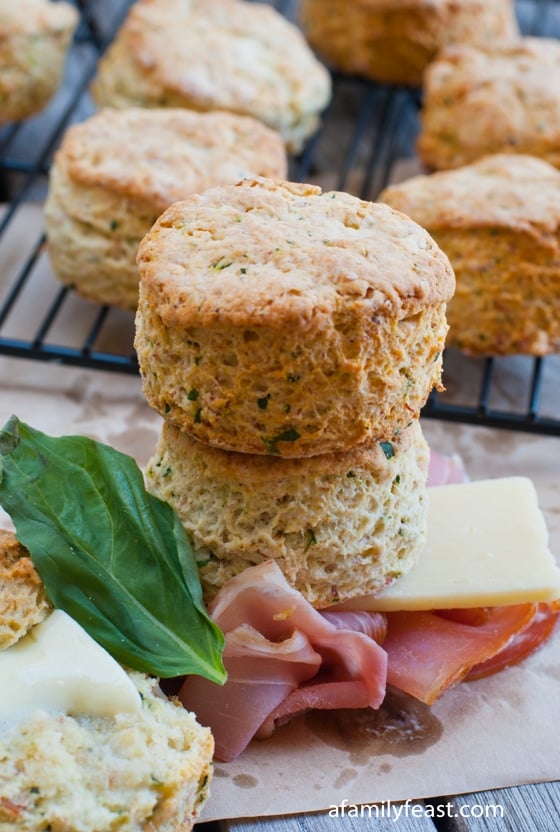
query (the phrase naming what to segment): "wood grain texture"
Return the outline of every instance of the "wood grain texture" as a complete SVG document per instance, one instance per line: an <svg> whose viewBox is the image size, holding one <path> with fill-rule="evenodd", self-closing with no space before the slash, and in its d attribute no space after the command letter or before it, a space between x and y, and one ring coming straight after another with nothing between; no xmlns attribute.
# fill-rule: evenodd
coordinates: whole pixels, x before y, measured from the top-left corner
<svg viewBox="0 0 560 832"><path fill-rule="evenodd" d="M426 808L421 800L406 804L402 803L371 805L370 809L363 809L359 818L347 814L343 817L336 817L323 813L246 820L222 821L219 825L221 832L429 832L436 832L436 827L430 818L424 815Z"/></svg>
<svg viewBox="0 0 560 832"><path fill-rule="evenodd" d="M435 807L446 805L449 800L450 810L445 820L438 828L443 832L538 832L557 832L560 828L560 781L480 792L428 801Z"/></svg>
<svg viewBox="0 0 560 832"><path fill-rule="evenodd" d="M560 781L473 793L456 797L448 796L425 801L387 805L379 804L377 812L371 807L371 817L368 810L362 810L361 817L346 813L344 817L333 817L325 813L258 819L225 821L202 825L199 832L241 832L371 832L459 832L548 832L557 832L560 828Z"/></svg>

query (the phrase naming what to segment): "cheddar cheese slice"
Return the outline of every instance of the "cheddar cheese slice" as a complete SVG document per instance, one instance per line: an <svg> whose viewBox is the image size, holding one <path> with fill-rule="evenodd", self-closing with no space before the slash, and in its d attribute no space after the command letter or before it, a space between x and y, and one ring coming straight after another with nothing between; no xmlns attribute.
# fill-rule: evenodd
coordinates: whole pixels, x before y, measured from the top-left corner
<svg viewBox="0 0 560 832"><path fill-rule="evenodd" d="M375 611L412 610L478 607L553 600L560 597L560 571L548 547L548 533L543 515L539 508L537 494L531 480L523 477L512 477L428 488L428 528L426 545L417 563L410 572L377 594L349 601L340 606L345 609L363 609Z"/></svg>

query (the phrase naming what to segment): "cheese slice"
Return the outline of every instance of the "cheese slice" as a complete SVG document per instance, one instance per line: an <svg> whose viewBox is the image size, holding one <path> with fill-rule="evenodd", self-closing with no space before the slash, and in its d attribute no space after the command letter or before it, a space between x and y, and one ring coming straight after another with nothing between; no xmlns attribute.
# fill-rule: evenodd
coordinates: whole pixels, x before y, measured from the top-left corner
<svg viewBox="0 0 560 832"><path fill-rule="evenodd" d="M36 709L65 714L111 717L121 712L139 711L141 704L139 693L126 673L107 651L95 642L78 623L61 610L56 610L15 644L0 653L0 717L2 721L21 718Z"/></svg>
<svg viewBox="0 0 560 832"><path fill-rule="evenodd" d="M478 607L553 600L560 597L560 571L548 547L548 534L544 518L539 508L537 494L531 481L523 477L512 477L428 488L428 525L426 546L412 570L389 587L374 595L345 602L337 608L379 611Z"/></svg>

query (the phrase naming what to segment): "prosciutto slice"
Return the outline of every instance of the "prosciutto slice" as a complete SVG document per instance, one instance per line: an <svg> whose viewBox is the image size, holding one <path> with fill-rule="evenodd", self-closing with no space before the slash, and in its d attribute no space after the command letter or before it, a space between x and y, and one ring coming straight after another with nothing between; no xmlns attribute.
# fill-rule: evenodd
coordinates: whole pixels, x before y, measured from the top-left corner
<svg viewBox="0 0 560 832"><path fill-rule="evenodd" d="M461 681L472 668L503 650L515 636L524 631L533 622L538 610L538 604L525 604L486 608L478 616L473 612L466 618L460 615L431 612L397 612L388 614L388 631L384 646L388 654L388 683L431 706L445 690Z"/></svg>
<svg viewBox="0 0 560 832"><path fill-rule="evenodd" d="M301 594L289 586L278 566L272 560L244 571L222 588L208 611L225 634L224 662L229 678L222 687L200 677L187 677L178 694L183 704L214 732L216 758L226 761L237 758L254 736L267 738L277 726L310 709L377 708L384 699L386 682L431 706L444 691L463 680L491 674L525 657L550 635L560 612L559 604L526 604L472 609L383 613L334 609L320 612L314 609ZM445 457L432 450L428 478L429 486L463 482L468 479L460 457Z"/></svg>
<svg viewBox="0 0 560 832"><path fill-rule="evenodd" d="M326 660L315 678L292 691L275 709L264 722L257 733L257 738L265 738L271 735L276 728L298 715L312 709L332 710L339 708L362 708L379 706L373 705L368 689L362 678L347 680L343 664ZM327 612L319 613L339 631L351 631L364 634L379 644L383 643L387 630L387 620L385 615L380 613L347 611Z"/></svg>
<svg viewBox="0 0 560 832"><path fill-rule="evenodd" d="M220 687L200 677L189 677L180 690L179 697L185 706L196 713L199 721L211 728L215 737L217 758L227 761L237 756L261 727L264 736L273 730L276 719L312 707L379 707L385 695L387 660L386 652L368 633L377 633L381 639L385 633L384 618L378 614L336 614L334 623L311 606L300 593L289 586L278 566L272 561L248 569L231 581L218 593L209 613L225 634L224 663L229 676L225 685ZM290 695L310 679L317 681L315 692L311 686L290 702ZM346 629L345 620L358 629Z"/></svg>
<svg viewBox="0 0 560 832"><path fill-rule="evenodd" d="M178 695L187 709L196 712L199 722L212 728L215 740L215 753L217 758L226 761L236 758L255 735L263 722L286 698L298 685L316 674L321 664L321 656L314 650L305 634L296 631L282 642L271 642L251 626L242 625L226 634L226 644L223 656L228 676L227 682L221 687L199 676L188 677Z"/></svg>
<svg viewBox="0 0 560 832"><path fill-rule="evenodd" d="M436 486L450 484L460 484L468 481L468 476L464 466L462 458L458 454L448 455L443 455L430 448L430 455L427 484L429 486Z"/></svg>
<svg viewBox="0 0 560 832"><path fill-rule="evenodd" d="M551 636L560 614L560 600L547 603L543 602L539 603L536 613L529 625L511 639L505 647L493 656L473 667L465 677L465 681L473 681L496 673L521 661L532 653Z"/></svg>

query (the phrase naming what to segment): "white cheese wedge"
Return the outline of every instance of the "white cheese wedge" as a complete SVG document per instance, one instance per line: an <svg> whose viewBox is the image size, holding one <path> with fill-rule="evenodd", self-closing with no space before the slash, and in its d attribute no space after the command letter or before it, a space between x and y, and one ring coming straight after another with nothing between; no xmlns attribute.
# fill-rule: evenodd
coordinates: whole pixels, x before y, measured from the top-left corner
<svg viewBox="0 0 560 832"><path fill-rule="evenodd" d="M111 717L121 712L138 711L141 705L139 693L124 670L107 651L95 642L78 623L61 610L56 610L15 644L0 653L0 720L19 719L37 708L63 714Z"/></svg>
<svg viewBox="0 0 560 832"><path fill-rule="evenodd" d="M435 609L488 606L552 600L560 597L560 571L548 547L548 535L545 520L539 508L537 494L531 481L523 477L512 477L428 488L428 526L426 546L412 570L386 589L374 595L346 602L338 608L379 611Z"/></svg>

